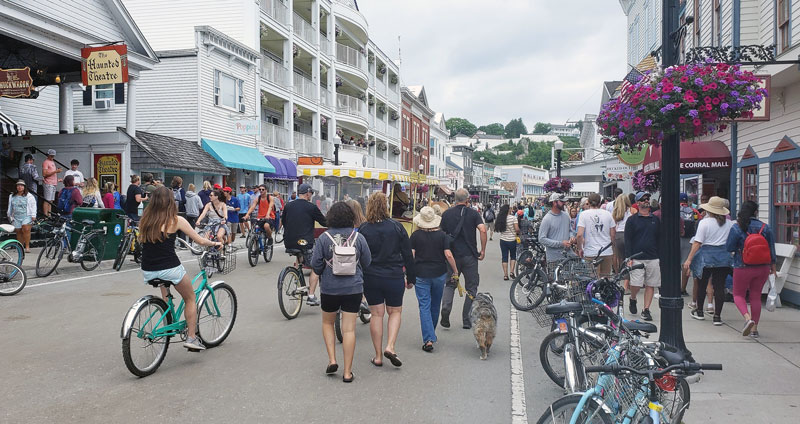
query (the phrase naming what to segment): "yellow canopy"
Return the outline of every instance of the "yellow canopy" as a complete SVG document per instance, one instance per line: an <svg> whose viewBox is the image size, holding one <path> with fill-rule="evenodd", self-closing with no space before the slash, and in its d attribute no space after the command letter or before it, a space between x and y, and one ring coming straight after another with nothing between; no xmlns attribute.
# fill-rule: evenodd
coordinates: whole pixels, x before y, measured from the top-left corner
<svg viewBox="0 0 800 424"><path fill-rule="evenodd" d="M370 168L360 168L341 166L330 165L298 165L297 167L299 176L303 176L314 177L318 176L325 177L347 177L357 179L384 181L416 182L415 178L405 171ZM422 183L437 185L439 184L439 179L428 175Z"/></svg>

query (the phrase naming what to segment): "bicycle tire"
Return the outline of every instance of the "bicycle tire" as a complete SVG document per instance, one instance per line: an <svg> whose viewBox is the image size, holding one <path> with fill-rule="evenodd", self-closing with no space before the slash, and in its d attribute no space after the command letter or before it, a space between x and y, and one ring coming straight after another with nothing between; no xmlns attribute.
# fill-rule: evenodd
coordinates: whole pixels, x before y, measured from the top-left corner
<svg viewBox="0 0 800 424"><path fill-rule="evenodd" d="M563 349L569 339L569 334L555 331L550 333L542 339L539 349L539 355L540 363L547 376L557 385L562 388L564 387L564 368ZM603 362L596 363L589 358L600 359L597 355L600 351L604 351L605 346L600 346L589 341L587 337L579 338L581 353L579 358L584 365L599 365Z"/></svg>
<svg viewBox="0 0 800 424"><path fill-rule="evenodd" d="M102 260L104 253L105 241L97 234L93 234L85 239L85 252L81 255L80 262L81 267L86 271L91 271L97 268Z"/></svg>
<svg viewBox="0 0 800 424"><path fill-rule="evenodd" d="M659 401L663 408L661 414L663 423L676 424L680 424L684 415L690 404L690 387L688 382L682 378L677 378L678 384L673 392L666 391L658 387ZM675 395L670 395L670 393L675 393Z"/></svg>
<svg viewBox="0 0 800 424"><path fill-rule="evenodd" d="M126 235L121 241L117 249L117 254L114 262L112 268L117 271L119 271L124 263L126 257L130 249L130 245L132 241L132 237L130 234L126 234Z"/></svg>
<svg viewBox="0 0 800 424"><path fill-rule="evenodd" d="M277 288L278 290L278 298L280 310L285 317L290 320L297 317L302 307L303 293L298 294L303 279L296 268L292 267L288 267L283 270L279 276Z"/></svg>
<svg viewBox="0 0 800 424"><path fill-rule="evenodd" d="M343 339L343 336L341 326L341 311L337 311L334 323L334 328L336 337L339 343L342 343Z"/></svg>
<svg viewBox="0 0 800 424"><path fill-rule="evenodd" d="M541 304L545 297L545 282L541 280L541 276L535 268L523 274L518 274L513 281L510 287L510 301L515 308L521 311L529 311L535 308Z"/></svg>
<svg viewBox="0 0 800 424"><path fill-rule="evenodd" d="M217 271L215 264L215 258L211 257L213 256L211 252L207 250L201 254L199 261L200 261L200 268L206 272L208 279Z"/></svg>
<svg viewBox="0 0 800 424"><path fill-rule="evenodd" d="M148 340L136 336L140 328L136 324L145 325L145 332L151 334L158 319L148 319L153 314L166 314L160 325L164 326L172 324L172 314L166 313L167 305L162 299L153 297L142 304L134 311L127 312L134 315L131 327L122 342L122 351L125 364L129 371L139 377L145 377L155 372L164 360L169 347L170 337L164 337L157 340ZM143 353L148 357L153 357L141 364L135 359ZM132 344L139 345L132 348ZM148 349L152 346L156 347L152 349Z"/></svg>
<svg viewBox="0 0 800 424"><path fill-rule="evenodd" d="M284 236L283 238L284 228L282 225L274 232L274 238L275 244L279 244L283 242Z"/></svg>
<svg viewBox="0 0 800 424"><path fill-rule="evenodd" d="M13 262L4 261L0 263L0 296L11 296L20 292L25 286L27 282L27 276L24 270Z"/></svg>
<svg viewBox="0 0 800 424"><path fill-rule="evenodd" d="M571 394L558 399L550 405L536 422L539 424L564 423L569 423L572 415L582 398L582 394ZM578 418L577 424L612 424L613 421L611 416L599 407L596 401L590 399L585 404L582 412ZM593 416L591 421L586 420Z"/></svg>
<svg viewBox="0 0 800 424"><path fill-rule="evenodd" d="M257 265L260 255L258 243L255 243L253 239L250 243L248 247L248 262L251 267L255 267Z"/></svg>
<svg viewBox="0 0 800 424"><path fill-rule="evenodd" d="M201 295L197 313L198 317L197 335L203 342L206 347L210 348L215 347L222 343L229 335L236 320L238 304L236 294L230 286L224 283L219 283L212 288L207 290Z"/></svg>
<svg viewBox="0 0 800 424"><path fill-rule="evenodd" d="M15 264L21 268L24 257L24 249L21 243L16 240L9 240L0 250L0 262L7 261Z"/></svg>
<svg viewBox="0 0 800 424"><path fill-rule="evenodd" d="M247 231L247 233L245 241L245 246L249 249L251 245L252 245L255 238L254 235L254 229L252 228Z"/></svg>
<svg viewBox="0 0 800 424"><path fill-rule="evenodd" d="M515 263L515 275L519 275L525 273L531 267L524 265L530 263L534 260L534 256L532 250L525 250L521 252Z"/></svg>
<svg viewBox="0 0 800 424"><path fill-rule="evenodd" d="M133 252L133 259L135 263L140 264L141 264L141 260L142 244L138 241L138 237L135 237L135 241L132 243L134 251Z"/></svg>
<svg viewBox="0 0 800 424"><path fill-rule="evenodd" d="M38 277L47 277L55 270L63 257L64 245L61 236L49 239L40 253L37 259L36 268L35 272ZM44 265L42 262L43 258L47 261Z"/></svg>
<svg viewBox="0 0 800 424"><path fill-rule="evenodd" d="M273 256L274 250L274 240L270 240L268 238L265 242L265 246L262 252L264 260L267 263L271 262Z"/></svg>

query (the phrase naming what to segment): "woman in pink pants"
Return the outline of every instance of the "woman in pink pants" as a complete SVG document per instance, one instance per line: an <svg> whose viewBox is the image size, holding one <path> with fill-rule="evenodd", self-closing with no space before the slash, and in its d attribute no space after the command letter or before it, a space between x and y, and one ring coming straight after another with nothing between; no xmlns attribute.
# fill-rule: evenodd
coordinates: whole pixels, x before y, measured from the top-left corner
<svg viewBox="0 0 800 424"><path fill-rule="evenodd" d="M732 226L726 245L727 251L734 252L733 293L735 304L745 319L745 323L742 332L743 336L759 337L758 327L761 311L761 292L770 272L775 273L776 258L774 236L769 226L756 218L758 206L754 201L745 201L738 212L736 224ZM746 265L741 257L747 235L761 232L767 242L770 253L768 263L753 265ZM749 291L749 301L752 312L748 311L745 295Z"/></svg>

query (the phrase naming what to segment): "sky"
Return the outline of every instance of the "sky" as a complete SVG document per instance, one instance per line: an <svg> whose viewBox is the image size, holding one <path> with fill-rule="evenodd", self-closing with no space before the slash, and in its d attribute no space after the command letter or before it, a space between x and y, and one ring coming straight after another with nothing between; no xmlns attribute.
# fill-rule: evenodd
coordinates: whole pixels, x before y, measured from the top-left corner
<svg viewBox="0 0 800 424"><path fill-rule="evenodd" d="M398 35L401 54L401 82L405 85L424 85L429 105L434 111L444 113L446 118L463 117L478 126L496 122L504 124L520 116L530 132L536 122L563 123L580 119L587 113L599 112L602 81L620 80L626 72L626 18L617 0L361 0L357 3L369 26L370 38L390 57L398 59Z"/></svg>

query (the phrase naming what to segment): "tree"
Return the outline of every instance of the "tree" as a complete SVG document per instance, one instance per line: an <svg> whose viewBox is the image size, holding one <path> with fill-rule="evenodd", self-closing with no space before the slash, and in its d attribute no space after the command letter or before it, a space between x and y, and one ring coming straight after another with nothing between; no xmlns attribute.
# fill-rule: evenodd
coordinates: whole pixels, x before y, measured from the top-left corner
<svg viewBox="0 0 800 424"><path fill-rule="evenodd" d="M513 119L505 126L505 137L510 138L518 138L522 134L527 134L527 129L524 124L521 118Z"/></svg>
<svg viewBox="0 0 800 424"><path fill-rule="evenodd" d="M533 134L548 134L551 130L551 125L548 123L537 122L534 127Z"/></svg>
<svg viewBox="0 0 800 424"><path fill-rule="evenodd" d="M462 118L455 117L446 120L446 127L450 132L450 136L452 137L459 133L461 133L471 138L477 131L477 127L466 119Z"/></svg>
<svg viewBox="0 0 800 424"><path fill-rule="evenodd" d="M492 135L497 135L501 136L504 134L505 128L502 123L494 123L479 127L478 130L483 131L487 134Z"/></svg>

